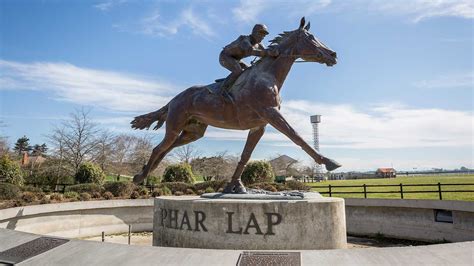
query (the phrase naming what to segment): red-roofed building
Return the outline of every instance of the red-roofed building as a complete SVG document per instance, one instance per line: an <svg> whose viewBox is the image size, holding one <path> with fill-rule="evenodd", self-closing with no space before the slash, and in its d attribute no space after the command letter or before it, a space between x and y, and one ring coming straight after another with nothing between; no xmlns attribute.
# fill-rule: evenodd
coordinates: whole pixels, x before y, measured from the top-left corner
<svg viewBox="0 0 474 266"><path fill-rule="evenodd" d="M376 172L376 176L378 177L385 178L392 178L396 177L396 170L393 168L378 168Z"/></svg>

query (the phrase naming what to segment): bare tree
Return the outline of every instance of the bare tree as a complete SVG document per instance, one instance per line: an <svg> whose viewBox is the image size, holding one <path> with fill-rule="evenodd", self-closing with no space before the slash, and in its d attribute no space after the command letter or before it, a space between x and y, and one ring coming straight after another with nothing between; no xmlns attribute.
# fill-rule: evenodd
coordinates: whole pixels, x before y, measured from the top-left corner
<svg viewBox="0 0 474 266"><path fill-rule="evenodd" d="M47 136L49 140L53 147L53 149L51 153L50 160L55 161L54 165L55 171L54 169L56 180L59 180L60 177L64 175L70 175L74 174L68 165L65 158L65 137L66 133L64 127L56 127L50 135Z"/></svg>
<svg viewBox="0 0 474 266"><path fill-rule="evenodd" d="M130 135L124 134L120 134L114 138L112 150L113 150L113 159L114 171L117 176L118 180L122 174L129 168L126 162L127 162L131 154L134 142L134 137Z"/></svg>
<svg viewBox="0 0 474 266"><path fill-rule="evenodd" d="M97 147L96 151L94 155L94 161L100 165L101 169L105 172L108 166L109 166L112 159L113 147L114 138L113 134L109 131L107 130L103 130L97 140Z"/></svg>
<svg viewBox="0 0 474 266"><path fill-rule="evenodd" d="M0 136L0 156L5 155L3 154L8 154L9 150L8 142L6 137Z"/></svg>
<svg viewBox="0 0 474 266"><path fill-rule="evenodd" d="M55 129L50 139L54 147L61 150L61 156L64 160L64 161L70 165L75 173L76 173L83 162L87 160L92 160L98 146L98 137L101 131L100 130L95 123L93 123L89 116L90 111L80 109L70 114L70 119L63 121L60 127Z"/></svg>
<svg viewBox="0 0 474 266"><path fill-rule="evenodd" d="M134 137L133 140L133 145L130 156L130 162L132 165L132 171L136 173L138 173L147 162L150 157L153 148L152 137L151 135L145 135L141 137Z"/></svg>
<svg viewBox="0 0 474 266"><path fill-rule="evenodd" d="M222 179L231 177L236 166L238 162L238 157L229 155L227 155L227 152L221 152L211 157L201 157L195 158L191 161L191 165L194 173L202 176L205 180L216 179Z"/></svg>
<svg viewBox="0 0 474 266"><path fill-rule="evenodd" d="M192 159L198 157L201 153L194 145L190 144L175 148L173 152L173 157L174 157L180 162L186 163L190 163Z"/></svg>

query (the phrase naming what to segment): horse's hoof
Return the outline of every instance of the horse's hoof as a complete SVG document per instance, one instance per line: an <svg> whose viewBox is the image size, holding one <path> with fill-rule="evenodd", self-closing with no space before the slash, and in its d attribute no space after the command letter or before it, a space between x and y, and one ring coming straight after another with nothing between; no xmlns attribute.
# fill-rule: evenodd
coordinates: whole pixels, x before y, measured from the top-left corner
<svg viewBox="0 0 474 266"><path fill-rule="evenodd" d="M246 189L243 185L241 186L236 186L234 189L234 193L244 194L248 192L247 191Z"/></svg>
<svg viewBox="0 0 474 266"><path fill-rule="evenodd" d="M331 159L327 158L325 158L324 161L325 166L328 171L331 171L336 169L342 166L343 165L341 165L335 161Z"/></svg>
<svg viewBox="0 0 474 266"><path fill-rule="evenodd" d="M233 193L233 191L234 185L231 183L229 183L225 188L223 191L223 193Z"/></svg>
<svg viewBox="0 0 474 266"><path fill-rule="evenodd" d="M138 174L134 176L133 179L133 183L138 184L142 183L144 179L144 177L140 174Z"/></svg>

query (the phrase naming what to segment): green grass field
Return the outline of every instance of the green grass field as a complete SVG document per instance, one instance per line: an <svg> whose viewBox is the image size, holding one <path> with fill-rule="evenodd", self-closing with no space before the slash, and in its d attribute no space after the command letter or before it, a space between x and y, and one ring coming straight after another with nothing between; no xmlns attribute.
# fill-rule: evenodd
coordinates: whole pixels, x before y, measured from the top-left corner
<svg viewBox="0 0 474 266"><path fill-rule="evenodd" d="M132 181L133 177L131 176L127 176L121 175L119 182L120 181ZM115 175L107 175L105 180L108 181L117 181L117 176Z"/></svg>
<svg viewBox="0 0 474 266"><path fill-rule="evenodd" d="M326 188L313 188L313 191L324 192L328 191L327 186L355 185L362 186L363 184L370 185L399 185L401 182L403 185L414 184L438 184L438 182L442 184L441 190L474 190L474 175L431 176L401 177L394 178L349 180L333 180L314 183L304 183L310 186L326 186ZM404 193L411 191L438 191L438 186L416 187L407 187L403 186L404 195L404 199L439 199L438 192L432 193ZM377 198L400 199L400 186L394 187L367 187L367 192L386 191L398 191L395 193L371 194L367 194L367 198ZM442 196L443 200L455 200L474 201L474 192L462 192L458 193L446 192L442 192ZM332 192L363 192L363 187L355 188L346 188L332 187ZM332 194L333 197L354 198L364 198L364 194ZM469 185L457 186L448 184L471 184L473 185ZM328 194L321 194L324 196L328 196Z"/></svg>

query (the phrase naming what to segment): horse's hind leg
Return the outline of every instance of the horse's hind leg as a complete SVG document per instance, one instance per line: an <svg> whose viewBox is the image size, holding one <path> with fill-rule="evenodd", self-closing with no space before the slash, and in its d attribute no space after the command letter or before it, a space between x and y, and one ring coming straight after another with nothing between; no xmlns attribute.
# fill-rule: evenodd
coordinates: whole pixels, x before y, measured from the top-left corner
<svg viewBox="0 0 474 266"><path fill-rule="evenodd" d="M168 153L174 148L190 143L199 139L203 136L207 128L207 125L196 121L192 121L185 126L181 133L171 146L170 146L164 151L160 153L154 157L153 152L151 156L149 163L144 166L143 172L139 174L134 177L134 183L141 183L145 179L148 174L154 170ZM147 165L150 164L151 158L154 158L153 163L149 168L148 166L148 171L145 177L145 172L144 172L147 167Z"/></svg>
<svg viewBox="0 0 474 266"><path fill-rule="evenodd" d="M180 113L176 115L170 112L167 118L166 130L165 135L161 143L154 148L150 157L147 164L143 168L142 172L134 176L133 181L134 183L138 184L142 182L154 168L152 167L158 164L154 163L157 161L161 161L163 153L164 155L168 149L172 146L174 142L178 139L179 135L184 127L186 122L188 118L186 116L184 112Z"/></svg>
<svg viewBox="0 0 474 266"><path fill-rule="evenodd" d="M154 164L151 168L151 172L152 171L157 168L159 164L166 155L167 154L173 149L177 147L185 145L195 141L203 137L208 125L198 122L193 122L186 125L186 126L173 144L155 160Z"/></svg>
<svg viewBox="0 0 474 266"><path fill-rule="evenodd" d="M241 182L240 177L246 164L250 158L253 151L259 141L263 135L265 130L265 126L257 128L251 129L248 135L246 144L242 153L241 158L233 175L231 182L227 186L224 191L224 193L245 193L246 189Z"/></svg>

